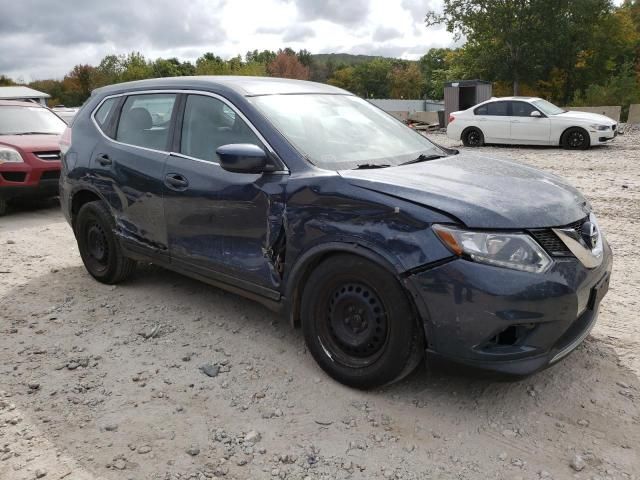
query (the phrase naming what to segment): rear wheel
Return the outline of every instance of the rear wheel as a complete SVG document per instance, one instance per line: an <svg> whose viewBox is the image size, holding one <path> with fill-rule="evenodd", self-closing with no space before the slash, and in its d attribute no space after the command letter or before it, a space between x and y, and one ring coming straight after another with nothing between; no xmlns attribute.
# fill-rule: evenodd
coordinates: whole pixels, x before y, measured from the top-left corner
<svg viewBox="0 0 640 480"><path fill-rule="evenodd" d="M581 128L577 127L573 127L568 129L563 135L562 140L562 147L569 149L575 149L584 150L590 148L590 139L589 135L587 131Z"/></svg>
<svg viewBox="0 0 640 480"><path fill-rule="evenodd" d="M0 216L2 216L6 214L8 210L8 204L7 200L3 199L0 199Z"/></svg>
<svg viewBox="0 0 640 480"><path fill-rule="evenodd" d="M301 309L304 336L310 352L321 367L337 381L353 387L366 389L381 386L400 379L411 372L418 364L423 355L423 336L405 292L392 274L378 265L363 258L351 255L342 254L334 256L323 262L313 271L307 282L303 293Z"/></svg>
<svg viewBox="0 0 640 480"><path fill-rule="evenodd" d="M479 147L484 145L484 138L483 134L479 129L475 128L469 128L463 132L462 137L463 144L468 147Z"/></svg>
<svg viewBox="0 0 640 480"><path fill-rule="evenodd" d="M74 230L83 262L88 272L97 280L103 283L110 284L120 283L132 274L137 262L124 256L118 241L114 234L115 223L109 210L103 202L95 201L84 204L78 214Z"/></svg>

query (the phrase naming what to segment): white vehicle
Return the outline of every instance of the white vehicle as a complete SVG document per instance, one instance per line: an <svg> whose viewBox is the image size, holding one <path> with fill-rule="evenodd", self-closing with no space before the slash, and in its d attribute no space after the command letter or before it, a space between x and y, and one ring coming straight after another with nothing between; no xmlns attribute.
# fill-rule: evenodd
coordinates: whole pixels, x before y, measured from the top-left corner
<svg viewBox="0 0 640 480"><path fill-rule="evenodd" d="M449 117L447 136L452 139L461 140L465 146L477 147L486 144L558 145L571 149L587 149L591 146L603 144L613 139L617 134L617 122L603 115L577 111L567 111L543 99L534 97L502 97L491 99L463 111L453 112Z"/></svg>
<svg viewBox="0 0 640 480"><path fill-rule="evenodd" d="M71 124L71 122L77 112L78 112L79 108L72 108L61 106L52 107L52 111L65 121L67 124Z"/></svg>

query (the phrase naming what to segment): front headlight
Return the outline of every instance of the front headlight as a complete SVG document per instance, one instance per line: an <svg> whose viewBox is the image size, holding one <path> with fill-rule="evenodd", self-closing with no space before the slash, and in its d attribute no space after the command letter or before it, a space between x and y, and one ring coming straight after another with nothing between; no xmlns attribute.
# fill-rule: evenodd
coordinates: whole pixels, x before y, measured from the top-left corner
<svg viewBox="0 0 640 480"><path fill-rule="evenodd" d="M590 125L590 129L591 128L598 131L604 131L609 129L610 128L608 125L604 125L594 124L595 125Z"/></svg>
<svg viewBox="0 0 640 480"><path fill-rule="evenodd" d="M0 164L6 163L10 162L19 163L23 162L23 158L18 151L12 148L8 147L0 147Z"/></svg>
<svg viewBox="0 0 640 480"><path fill-rule="evenodd" d="M469 231L443 225L433 225L434 231L443 243L455 254L469 259L476 262L528 272L541 273L547 270L553 261L540 245L531 237L524 233L510 233Z"/></svg>

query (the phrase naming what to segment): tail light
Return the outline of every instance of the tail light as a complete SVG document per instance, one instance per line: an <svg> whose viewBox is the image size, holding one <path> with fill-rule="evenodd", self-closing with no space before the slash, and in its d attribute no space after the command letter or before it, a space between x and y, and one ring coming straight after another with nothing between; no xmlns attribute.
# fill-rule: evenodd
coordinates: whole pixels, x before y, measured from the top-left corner
<svg viewBox="0 0 640 480"><path fill-rule="evenodd" d="M455 116L454 116L450 114L448 119L448 123L452 123L455 119Z"/></svg>
<svg viewBox="0 0 640 480"><path fill-rule="evenodd" d="M63 156L68 151L71 145L72 137L72 131L70 127L66 127L61 137L59 142L61 153Z"/></svg>

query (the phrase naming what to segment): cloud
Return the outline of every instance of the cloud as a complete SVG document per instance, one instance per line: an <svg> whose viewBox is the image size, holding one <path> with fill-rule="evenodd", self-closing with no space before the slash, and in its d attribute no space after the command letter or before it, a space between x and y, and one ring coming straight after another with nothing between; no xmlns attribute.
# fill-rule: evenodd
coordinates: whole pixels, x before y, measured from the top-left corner
<svg viewBox="0 0 640 480"><path fill-rule="evenodd" d="M415 22L423 22L428 11L440 11L442 8L442 0L400 0L401 7L409 12L412 16Z"/></svg>
<svg viewBox="0 0 640 480"><path fill-rule="evenodd" d="M298 10L299 17L303 20L325 20L342 25L353 25L366 22L370 9L370 0L326 0L322 1L316 0L295 0Z"/></svg>
<svg viewBox="0 0 640 480"><path fill-rule="evenodd" d="M22 0L18 1L3 1L0 29L4 37L13 34L29 34L47 44L62 46L74 46L87 43L92 44L110 43L114 45L128 45L135 41L143 45L150 44L157 46L183 46L205 41L221 41L227 36L224 31L216 21L215 13L224 4L224 0L215 0L206 2L207 9L198 2L189 2L186 7L182 3L171 0L157 0L152 4L122 0L111 0L107 2L90 2L74 0L53 4L45 0Z"/></svg>
<svg viewBox="0 0 640 480"><path fill-rule="evenodd" d="M415 47L420 46L425 52L429 47L451 45L451 35L444 30L424 28L423 17L430 6L441 8L442 0L192 0L184 3L173 0L156 0L152 3L138 0L109 0L100 2L88 0L0 0L0 73L27 81L46 78L61 78L77 64L97 65L105 55L138 51L149 59L177 57L181 60L194 61L205 52L210 51L226 59L256 49L276 50L290 45L313 52L356 53L416 58Z"/></svg>
<svg viewBox="0 0 640 480"><path fill-rule="evenodd" d="M379 26L375 31L373 35L373 40L377 42L382 42L400 37L404 34L396 29L391 27Z"/></svg>
<svg viewBox="0 0 640 480"><path fill-rule="evenodd" d="M286 27L259 27L256 31L257 34L261 34L276 35L282 34L286 29Z"/></svg>
<svg viewBox="0 0 640 480"><path fill-rule="evenodd" d="M283 37L283 42L301 42L315 36L315 31L310 27L302 25L294 25L293 27L289 28L286 32Z"/></svg>

